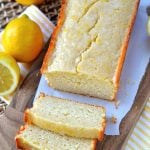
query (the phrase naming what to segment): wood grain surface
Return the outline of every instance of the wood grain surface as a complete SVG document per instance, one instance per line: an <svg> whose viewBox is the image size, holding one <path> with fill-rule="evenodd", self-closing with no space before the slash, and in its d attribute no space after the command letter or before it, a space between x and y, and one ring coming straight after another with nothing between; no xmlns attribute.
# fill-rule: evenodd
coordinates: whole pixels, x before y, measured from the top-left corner
<svg viewBox="0 0 150 150"><path fill-rule="evenodd" d="M123 149L124 145L125 145L128 138L137 121L138 120L143 109L148 99L149 96L150 98L150 62L146 70L146 72L142 80L139 88L133 105L131 109L122 121L120 127L120 133L122 133L118 136L105 136L103 141L97 143L97 150L119 150ZM26 108L26 106L29 107L31 106L35 93L39 83L40 77L40 69L45 52L45 49L34 63L29 73L20 86L17 91L15 95L11 104L10 105L14 107L12 108L17 108L17 110L19 110L23 112ZM25 101L24 105L20 105L21 101Z"/></svg>

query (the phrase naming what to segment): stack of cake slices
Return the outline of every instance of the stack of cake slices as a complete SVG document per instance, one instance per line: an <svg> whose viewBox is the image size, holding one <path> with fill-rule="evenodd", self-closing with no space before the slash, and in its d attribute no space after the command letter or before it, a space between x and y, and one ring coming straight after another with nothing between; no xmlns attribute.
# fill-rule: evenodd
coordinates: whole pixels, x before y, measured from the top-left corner
<svg viewBox="0 0 150 150"><path fill-rule="evenodd" d="M41 95L34 103L33 107L31 109L27 109L25 113L24 118L26 124L20 128L20 130L16 136L16 142L17 148L23 149L42 150L51 150L49 149L56 150L94 150L96 146L96 141L98 140L102 141L106 124L105 108L86 104L82 104L77 102L72 101L49 96Z"/></svg>

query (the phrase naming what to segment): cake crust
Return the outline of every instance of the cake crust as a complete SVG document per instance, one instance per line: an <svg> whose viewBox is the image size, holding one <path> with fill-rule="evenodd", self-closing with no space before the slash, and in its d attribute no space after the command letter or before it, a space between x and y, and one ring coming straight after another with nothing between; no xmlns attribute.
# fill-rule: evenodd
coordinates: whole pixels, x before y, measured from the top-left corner
<svg viewBox="0 0 150 150"><path fill-rule="evenodd" d="M23 142L21 138L18 138L19 135L26 129L28 125L23 125L25 126L21 126L15 138L16 146L18 149L28 150L32 150L33 149L29 146L31 145L29 145L26 143L27 144L23 143Z"/></svg>
<svg viewBox="0 0 150 150"><path fill-rule="evenodd" d="M126 55L129 42L131 35L132 29L134 25L138 9L140 1L141 0L136 0L136 5L135 5L131 20L130 19L129 27L127 31L126 35L124 39L124 41L122 45L121 52L121 54L119 58L118 63L116 70L115 75L113 79L115 84L117 88L115 93L114 94L113 100L114 98L114 101L119 87L120 79L122 70Z"/></svg>
<svg viewBox="0 0 150 150"><path fill-rule="evenodd" d="M45 73L48 67L48 63L49 57L50 59L53 53L53 50L55 46L57 38L57 36L63 24L65 17L65 11L67 3L67 0L62 0L61 3L61 7L60 12L58 17L57 26L55 28L53 33L52 34L51 39L48 50L45 56L42 67L41 68L41 72L42 74Z"/></svg>

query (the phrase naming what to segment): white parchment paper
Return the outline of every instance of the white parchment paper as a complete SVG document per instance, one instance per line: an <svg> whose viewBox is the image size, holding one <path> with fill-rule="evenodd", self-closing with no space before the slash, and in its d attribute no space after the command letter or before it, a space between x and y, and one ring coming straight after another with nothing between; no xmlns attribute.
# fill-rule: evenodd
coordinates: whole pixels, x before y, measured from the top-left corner
<svg viewBox="0 0 150 150"><path fill-rule="evenodd" d="M40 92L44 92L45 94L68 99L81 102L86 103L103 106L106 108L107 115L107 120L108 120L106 129L105 134L110 135L119 135L119 126L121 121L130 109L133 103L141 80L144 74L149 61L150 55L150 39L147 35L146 29L147 19L148 19L146 13L146 6L148 6L148 2L147 0L143 0L140 5L136 21L131 37L126 58L121 77L121 82L117 98L120 102L118 109L116 109L114 102L110 102L100 99L92 98L85 96L63 92L56 90L53 89L49 87L48 86L43 76L42 77L36 94L36 98L38 96ZM117 123L113 123L109 120L113 116L117 118Z"/></svg>

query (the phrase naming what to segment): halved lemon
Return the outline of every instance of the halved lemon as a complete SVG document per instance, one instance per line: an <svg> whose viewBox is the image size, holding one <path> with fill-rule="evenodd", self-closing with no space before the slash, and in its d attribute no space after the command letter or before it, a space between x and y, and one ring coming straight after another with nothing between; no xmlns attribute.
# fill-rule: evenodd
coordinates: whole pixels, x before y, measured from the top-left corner
<svg viewBox="0 0 150 150"><path fill-rule="evenodd" d="M5 96L10 94L14 92L19 82L20 74L20 70L18 65L15 59L9 55L6 54L2 52L0 52L0 94L1 96Z"/></svg>

